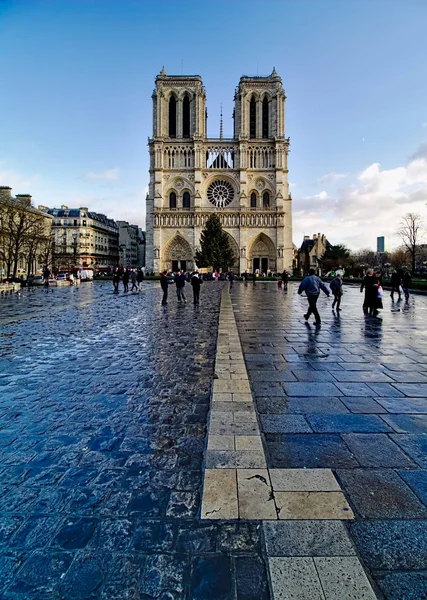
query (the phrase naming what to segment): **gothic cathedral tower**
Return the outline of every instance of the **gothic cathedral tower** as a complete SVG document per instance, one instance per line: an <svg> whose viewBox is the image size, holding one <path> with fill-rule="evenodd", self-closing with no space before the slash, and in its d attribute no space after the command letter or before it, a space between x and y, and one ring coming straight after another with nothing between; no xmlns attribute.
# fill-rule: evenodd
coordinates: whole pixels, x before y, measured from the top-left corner
<svg viewBox="0 0 427 600"><path fill-rule="evenodd" d="M201 231L210 213L217 212L228 235L235 255L234 271L242 273L254 270L280 272L292 269L292 205L288 182L288 163L289 138L285 138L285 96L281 79L274 69L270 76L241 77L235 93L234 128L233 138L212 138L207 138L206 125L206 93L200 76L169 76L163 68L155 80L156 87L153 93L153 136L149 141L150 163L150 181L147 199L147 240L146 261L147 269L158 273L164 269L195 269L194 254L199 245Z"/></svg>

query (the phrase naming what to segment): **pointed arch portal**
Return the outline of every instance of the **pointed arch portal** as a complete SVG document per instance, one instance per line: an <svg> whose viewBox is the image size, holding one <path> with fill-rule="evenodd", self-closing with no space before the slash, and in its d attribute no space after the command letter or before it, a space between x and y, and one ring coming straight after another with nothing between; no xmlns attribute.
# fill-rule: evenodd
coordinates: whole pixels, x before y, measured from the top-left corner
<svg viewBox="0 0 427 600"><path fill-rule="evenodd" d="M276 249L274 244L270 237L261 232L253 241L249 253L250 268L253 271L267 272L269 269L274 272L276 271Z"/></svg>
<svg viewBox="0 0 427 600"><path fill-rule="evenodd" d="M163 258L164 268L171 270L175 272L179 269L183 271L188 271L194 269L193 252L190 245L181 234L177 233L166 245L163 252Z"/></svg>

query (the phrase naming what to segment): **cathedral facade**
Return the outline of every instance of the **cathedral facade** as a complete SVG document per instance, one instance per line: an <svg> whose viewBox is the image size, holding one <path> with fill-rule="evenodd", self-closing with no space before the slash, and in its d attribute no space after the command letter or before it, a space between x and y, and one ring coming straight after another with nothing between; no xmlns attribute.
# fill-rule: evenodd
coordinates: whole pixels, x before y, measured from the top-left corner
<svg viewBox="0 0 427 600"><path fill-rule="evenodd" d="M234 133L232 138L226 139L222 137L222 124L219 138L207 138L206 93L200 76L168 76L163 69L156 78L153 96L153 136L149 141L150 163L150 182L147 196L146 249L146 265L148 270L158 273L165 269L189 271L195 268L194 255L199 246L201 232L209 215L214 211L219 215L224 229L228 234L235 258L234 270L241 273L255 270L279 272L292 270L292 204L288 181L288 162L289 138L285 137L285 96L281 79L274 69L270 76L241 77L234 98Z"/></svg>

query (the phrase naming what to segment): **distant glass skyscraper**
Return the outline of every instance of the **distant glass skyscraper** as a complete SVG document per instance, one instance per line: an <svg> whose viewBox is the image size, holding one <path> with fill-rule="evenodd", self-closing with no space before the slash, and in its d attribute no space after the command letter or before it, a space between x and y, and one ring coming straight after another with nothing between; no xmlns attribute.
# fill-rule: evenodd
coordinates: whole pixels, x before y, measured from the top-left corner
<svg viewBox="0 0 427 600"><path fill-rule="evenodd" d="M387 251L387 242L385 236L380 236L382 237L377 237L377 253L383 253Z"/></svg>

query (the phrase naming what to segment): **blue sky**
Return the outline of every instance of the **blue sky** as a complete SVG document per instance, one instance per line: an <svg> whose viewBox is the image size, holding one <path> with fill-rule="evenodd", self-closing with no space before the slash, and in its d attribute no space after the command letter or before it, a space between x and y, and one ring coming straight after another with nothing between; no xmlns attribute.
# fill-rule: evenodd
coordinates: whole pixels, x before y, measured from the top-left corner
<svg viewBox="0 0 427 600"><path fill-rule="evenodd" d="M148 171L147 139L151 134L151 97L155 77L163 65L169 74L201 74L207 91L208 133L218 137L220 104L224 107L224 134L232 132L233 93L241 74L269 74L274 66L282 78L287 96L285 133L291 137L289 176L294 203L294 242L299 245L303 234L325 233L332 243L345 243L354 248L375 245L377 235L388 235L393 245L400 218L409 211L425 213L427 188L427 3L423 0L297 0L289 1L219 0L215 2L185 1L0 0L0 71L3 77L0 104L0 185L11 185L14 193L32 193L35 204L83 206L143 225Z"/></svg>

